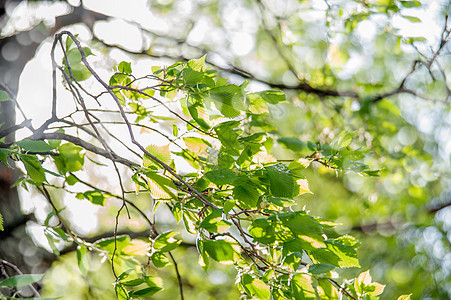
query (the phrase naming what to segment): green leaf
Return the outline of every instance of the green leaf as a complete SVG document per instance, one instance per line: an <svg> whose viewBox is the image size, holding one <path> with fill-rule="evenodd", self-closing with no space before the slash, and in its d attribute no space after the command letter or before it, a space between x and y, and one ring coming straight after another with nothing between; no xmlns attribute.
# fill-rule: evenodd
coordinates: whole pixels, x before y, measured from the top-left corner
<svg viewBox="0 0 451 300"><path fill-rule="evenodd" d="M162 287L148 287L150 288L146 288L139 290L130 292L130 297L149 297L155 294L163 289Z"/></svg>
<svg viewBox="0 0 451 300"><path fill-rule="evenodd" d="M215 170L207 172L205 175L206 178L218 186L220 186L228 184L233 184L238 177L233 171L226 169L218 169L220 170Z"/></svg>
<svg viewBox="0 0 451 300"><path fill-rule="evenodd" d="M12 152L11 150L3 148L0 148L0 161L4 162L8 167L9 165L7 159L11 154Z"/></svg>
<svg viewBox="0 0 451 300"><path fill-rule="evenodd" d="M38 141L26 139L25 139L15 143L19 146L24 149L28 151L35 152L46 152L56 149L45 142L38 140Z"/></svg>
<svg viewBox="0 0 451 300"><path fill-rule="evenodd" d="M209 91L210 99L214 102L215 106L225 117L230 118L234 118L240 115L240 112L245 109L244 100L244 96L243 91L241 86L231 85L227 85L214 88Z"/></svg>
<svg viewBox="0 0 451 300"><path fill-rule="evenodd" d="M64 230L58 227L53 227L53 232L54 230L56 234L65 241L68 241L68 237L66 233L65 234Z"/></svg>
<svg viewBox="0 0 451 300"><path fill-rule="evenodd" d="M334 243L335 242L348 246L355 247L359 247L360 245L360 243L355 237L347 235L343 235L345 236L341 236L335 239L334 238Z"/></svg>
<svg viewBox="0 0 451 300"><path fill-rule="evenodd" d="M158 277L152 276L148 276L143 274L143 278L148 287L159 287L163 288L162 279Z"/></svg>
<svg viewBox="0 0 451 300"><path fill-rule="evenodd" d="M109 85L121 85L126 86L130 84L131 82L131 80L129 76L125 74L121 73L116 73L112 75L109 80ZM118 92L114 94L119 95L123 95ZM113 91L119 91L118 89L114 89Z"/></svg>
<svg viewBox="0 0 451 300"><path fill-rule="evenodd" d="M9 96L7 92L3 90L0 90L0 102L7 101L12 101L12 100Z"/></svg>
<svg viewBox="0 0 451 300"><path fill-rule="evenodd" d="M402 6L409 8L417 7L421 6L421 2L417 1L402 1L400 2Z"/></svg>
<svg viewBox="0 0 451 300"><path fill-rule="evenodd" d="M118 299L119 300L126 300L130 299L130 298L126 289L120 283L116 283L115 288L115 292Z"/></svg>
<svg viewBox="0 0 451 300"><path fill-rule="evenodd" d="M71 69L72 75L76 81L83 81L87 79L92 75L91 73L84 64L77 62L79 63L75 63L71 64ZM64 69L65 73L66 73L70 76L68 67L65 67Z"/></svg>
<svg viewBox="0 0 451 300"><path fill-rule="evenodd" d="M272 90L265 90L267 91L262 91L260 92L247 94L248 99L252 102L253 101L257 98L261 98L265 101L270 104L275 104L286 101L286 99L285 95L282 91Z"/></svg>
<svg viewBox="0 0 451 300"><path fill-rule="evenodd" d="M227 121L229 122L225 122L221 123L214 128L215 131L218 136L218 138L224 147L232 151L237 155L239 154L237 150L242 148L238 141L238 138L241 132L240 130L234 129L241 123L238 121Z"/></svg>
<svg viewBox="0 0 451 300"><path fill-rule="evenodd" d="M66 56L63 60L63 64L67 66L68 63L68 61L71 66L75 64L80 63L82 58L81 54L76 47L66 52L67 59L66 61Z"/></svg>
<svg viewBox="0 0 451 300"><path fill-rule="evenodd" d="M279 198L269 197L268 200L271 203L277 206L282 207L289 207L294 205L297 203L293 200L289 199L285 199Z"/></svg>
<svg viewBox="0 0 451 300"><path fill-rule="evenodd" d="M73 185L78 182L80 181L75 177L76 176L70 175L66 177L66 183L72 186Z"/></svg>
<svg viewBox="0 0 451 300"><path fill-rule="evenodd" d="M402 17L410 21L411 22L416 23L421 22L421 19L417 18L419 17L410 16L402 15Z"/></svg>
<svg viewBox="0 0 451 300"><path fill-rule="evenodd" d="M334 253L339 259L338 265L340 268L359 267L360 267L357 257L357 254L355 248L351 246L344 245L340 243L333 241L326 241L327 249Z"/></svg>
<svg viewBox="0 0 451 300"><path fill-rule="evenodd" d="M298 274L294 275L291 281L290 286L295 299L317 299L316 296L314 288L312 286L312 280L311 275L298 273Z"/></svg>
<svg viewBox="0 0 451 300"><path fill-rule="evenodd" d="M81 147L71 143L61 144L58 148L59 155L53 158L58 169L61 174L65 174L67 172L75 172L81 170L83 166L84 162L84 153L81 153L85 150Z"/></svg>
<svg viewBox="0 0 451 300"><path fill-rule="evenodd" d="M121 253L123 249L131 244L131 240L129 236L128 235L124 235L122 236L118 236L115 241L114 237L102 239L98 241L94 244L102 248L110 253L113 253L116 244L116 252Z"/></svg>
<svg viewBox="0 0 451 300"><path fill-rule="evenodd" d="M118 67L118 71L122 73L129 74L131 74L132 73L131 62L127 62L123 61L119 63Z"/></svg>
<svg viewBox="0 0 451 300"><path fill-rule="evenodd" d="M136 278L134 279L128 280L126 281L122 280L121 283L122 285L127 286L137 286L145 282L146 281L142 278Z"/></svg>
<svg viewBox="0 0 451 300"><path fill-rule="evenodd" d="M71 37L67 36L65 44L66 48L66 51L70 50L71 47L74 41L73 41ZM77 34L76 37L78 36Z"/></svg>
<svg viewBox="0 0 451 300"><path fill-rule="evenodd" d="M94 55L91 50L91 49L87 47L84 47L82 48L84 52L86 57L88 57L92 55Z"/></svg>
<svg viewBox="0 0 451 300"><path fill-rule="evenodd" d="M415 42L425 42L428 40L424 37L420 37L422 36L418 37L405 37L407 38L403 39L403 41L407 41L406 42L411 44Z"/></svg>
<svg viewBox="0 0 451 300"><path fill-rule="evenodd" d="M194 86L198 85L203 78L205 73L196 71L189 67L187 67L182 70L183 81L186 82L184 83L190 86Z"/></svg>
<svg viewBox="0 0 451 300"><path fill-rule="evenodd" d="M23 154L20 157L27 171L27 173L34 182L41 183L45 181L46 181L45 174L45 172L36 156Z"/></svg>
<svg viewBox="0 0 451 300"><path fill-rule="evenodd" d="M49 226L49 223L52 217L56 215L56 211L54 210L52 210L47 216L44 223L44 226L47 226L45 227ZM58 212L59 213L61 210L58 211Z"/></svg>
<svg viewBox="0 0 451 300"><path fill-rule="evenodd" d="M104 193L98 190L94 190L92 191L88 191L83 193L79 193L77 194L77 198L82 199L84 199L83 198L88 200L92 203L98 205L104 206L105 202L105 199L108 197Z"/></svg>
<svg viewBox="0 0 451 300"><path fill-rule="evenodd" d="M255 133L247 136L241 137L240 136L239 141L244 143L247 144L261 144L263 139L266 135L266 133L262 132L258 132L260 133Z"/></svg>
<svg viewBox="0 0 451 300"><path fill-rule="evenodd" d="M283 264L284 266L288 266L292 271L296 271L299 267L302 261L302 255L304 255L300 252L293 252L295 253L291 253L284 258Z"/></svg>
<svg viewBox="0 0 451 300"><path fill-rule="evenodd" d="M266 219L258 219L253 222L249 228L249 232L253 237L255 241L265 244L271 244L275 242L275 230L273 225Z"/></svg>
<svg viewBox="0 0 451 300"><path fill-rule="evenodd" d="M51 248L54 255L59 256L60 254L60 252L55 243L56 240L52 234L46 232L45 235L49 244L50 248Z"/></svg>
<svg viewBox="0 0 451 300"><path fill-rule="evenodd" d="M267 172L270 183L270 189L273 196L278 197L285 197L289 198L297 194L296 187L296 183L288 168L284 165L278 162L277 164L270 166L264 168L268 171Z"/></svg>
<svg viewBox="0 0 451 300"><path fill-rule="evenodd" d="M88 263L89 265L89 252L85 245L81 245L77 247L77 264L78 266L80 271L84 277L86 277L89 269Z"/></svg>
<svg viewBox="0 0 451 300"><path fill-rule="evenodd" d="M313 235L317 235L317 236L322 234L322 228L320 223L312 217L303 212L294 212L290 213L279 214L278 216L281 221L283 225L290 229L295 235L305 235L309 236Z"/></svg>
<svg viewBox="0 0 451 300"><path fill-rule="evenodd" d="M201 57L197 59L192 59L188 61L187 65L194 70L198 71L202 71L202 70L205 65L206 54Z"/></svg>
<svg viewBox="0 0 451 300"><path fill-rule="evenodd" d="M221 263L229 264L235 262L240 253L240 249L239 245L234 242L227 240L203 240L203 247L206 253L213 259Z"/></svg>
<svg viewBox="0 0 451 300"><path fill-rule="evenodd" d="M248 274L244 274L241 278L241 283L244 288L250 296L254 297L257 299L270 299L270 290L268 286L261 280L257 278L255 278Z"/></svg>
<svg viewBox="0 0 451 300"><path fill-rule="evenodd" d="M196 244L200 255L199 256L198 260L199 264L205 271L208 269L209 263L209 257L205 250L204 249L204 241L200 239L197 239Z"/></svg>
<svg viewBox="0 0 451 300"><path fill-rule="evenodd" d="M409 297L413 294L404 294L406 295L402 295L397 298L397 300L408 300L412 299Z"/></svg>
<svg viewBox="0 0 451 300"><path fill-rule="evenodd" d="M233 190L233 196L239 203L241 205L246 209L251 209L256 208L258 203L259 197L259 193L256 187L248 180L243 181L245 182L240 182L240 185L234 187Z"/></svg>
<svg viewBox="0 0 451 300"><path fill-rule="evenodd" d="M208 231L214 233L220 233L224 232L230 227L231 223L222 219L222 213L223 213L221 209L216 209L210 214L201 222L200 227L203 228Z"/></svg>
<svg viewBox="0 0 451 300"><path fill-rule="evenodd" d="M208 116L208 115L204 106L205 105L198 100L197 101L193 95L188 95L187 100L187 107L189 112L191 116L201 128L205 130L209 130L211 127L209 123Z"/></svg>
<svg viewBox="0 0 451 300"><path fill-rule="evenodd" d="M183 212L181 208L181 204L180 202L176 202L173 207L172 212L177 223L177 224L181 221L183 214Z"/></svg>
<svg viewBox="0 0 451 300"><path fill-rule="evenodd" d="M152 74L158 74L162 71L161 67L157 66L152 66L151 69Z"/></svg>
<svg viewBox="0 0 451 300"><path fill-rule="evenodd" d="M43 168L46 173L53 175L53 176L58 177L64 178L64 176L54 172L45 168Z"/></svg>
<svg viewBox="0 0 451 300"><path fill-rule="evenodd" d="M326 248L317 248L315 249L310 249L309 248L308 253L312 259L312 260L315 264L320 263L322 263L332 265L336 267L340 267L340 263L339 262L340 260L338 256Z"/></svg>
<svg viewBox="0 0 451 300"><path fill-rule="evenodd" d="M174 231L169 231L167 232L159 235L155 240L153 244L154 249L157 249L162 252L167 252L172 250L178 247L182 240L178 240L173 237L178 233Z"/></svg>
<svg viewBox="0 0 451 300"><path fill-rule="evenodd" d="M170 262L167 256L163 253L159 251L155 251L151 256L152 263L158 268L162 268L169 264Z"/></svg>
<svg viewBox="0 0 451 300"><path fill-rule="evenodd" d="M345 148L339 151L339 154L344 158L351 161L357 161L362 159L365 157L365 153L363 151L355 150L349 150Z"/></svg>
<svg viewBox="0 0 451 300"><path fill-rule="evenodd" d="M278 143L281 144L288 149L289 149L296 152L302 151L306 147L304 143L297 138L291 137L282 137L277 140Z"/></svg>
<svg viewBox="0 0 451 300"><path fill-rule="evenodd" d="M327 264L319 263L321 264L313 264L309 266L308 271L310 273L314 275L316 275L326 273L334 269L335 267L335 266Z"/></svg>
<svg viewBox="0 0 451 300"><path fill-rule="evenodd" d="M361 174L371 177L380 177L382 172L381 170L366 170L359 173L363 173Z"/></svg>
<svg viewBox="0 0 451 300"><path fill-rule="evenodd" d="M286 99L285 95L282 91L272 90L265 90L267 91L262 91L258 93L265 101L271 104L275 104L286 101Z"/></svg>
<svg viewBox="0 0 451 300"><path fill-rule="evenodd" d="M4 220L2 215L0 213L0 231L4 231L4 225L3 227Z"/></svg>
<svg viewBox="0 0 451 300"><path fill-rule="evenodd" d="M28 285L36 282L40 280L41 280L44 275L45 274L27 274L25 275L19 275L11 277L5 279L0 282L0 288L1 286L8 287L19 287Z"/></svg>
<svg viewBox="0 0 451 300"><path fill-rule="evenodd" d="M336 150L340 150L347 147L351 142L354 135L354 134L355 133L351 132L342 131L339 135L334 138L330 145L332 148Z"/></svg>
<svg viewBox="0 0 451 300"><path fill-rule="evenodd" d="M236 204L235 200L231 199L233 200L229 200L224 203L223 210L225 214L227 214L233 209Z"/></svg>

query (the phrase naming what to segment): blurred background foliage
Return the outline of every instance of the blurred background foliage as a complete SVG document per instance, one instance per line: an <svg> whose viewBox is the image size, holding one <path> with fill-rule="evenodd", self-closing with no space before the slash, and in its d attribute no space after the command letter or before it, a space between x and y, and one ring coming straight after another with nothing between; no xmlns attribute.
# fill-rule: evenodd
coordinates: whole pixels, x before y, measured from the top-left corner
<svg viewBox="0 0 451 300"><path fill-rule="evenodd" d="M249 89L282 88L290 102L272 106L261 120L253 120L262 130L277 132L283 137L271 151L278 159L287 160L312 154L306 143L328 144L342 131L354 132L355 136L350 147L367 152L364 162L373 168L382 170L382 177L369 178L353 173L335 173L317 164L307 174L312 194L298 199L298 207L306 206L312 213L341 223L338 232L352 234L360 240L359 256L363 271L370 268L374 280L387 285L381 298L394 299L401 294L413 293L412 299L451 299L451 192L450 188L451 118L449 95L451 62L447 16L450 12L449 1L347 0L304 1L292 0L220 0L86 1L2 1L0 80L17 92L28 87L18 85L18 78L38 48L52 41L52 33L67 27L101 56L107 57L99 68L111 68L113 56L127 57L135 64L158 60L163 64L207 55L207 61L232 82L250 81ZM5 219L6 232L0 233L1 257L14 261L26 271L41 272L50 268L43 282L43 296L64 295L64 299L114 299L113 290L101 290L113 281L111 271L96 254L92 254L89 275L84 280L77 267L74 249L63 249L59 258L34 245L26 235L33 235L29 225L40 220L31 207L26 211L2 200L0 211L6 216L6 205L16 210L18 223ZM175 251L184 281L187 299L237 299L239 294L234 285L234 270L218 264L205 273L198 264L196 249L190 246L193 241L187 236L187 245ZM176 280L171 268L158 270L166 290L155 295L155 299L175 299L178 293ZM112 220L103 212L94 215L99 219L97 229L84 236L94 240L111 232ZM139 235L147 228L139 222L122 226L121 231ZM172 218L156 220L162 229L176 226ZM357 276L359 270L348 270L346 276ZM7 107L2 106L2 121L6 121ZM3 176L4 183L9 187L11 180Z"/></svg>

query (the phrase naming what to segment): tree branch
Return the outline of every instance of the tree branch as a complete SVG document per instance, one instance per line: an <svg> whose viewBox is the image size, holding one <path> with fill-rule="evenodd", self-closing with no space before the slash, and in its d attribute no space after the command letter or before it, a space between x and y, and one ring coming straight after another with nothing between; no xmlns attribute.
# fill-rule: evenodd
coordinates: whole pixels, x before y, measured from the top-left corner
<svg viewBox="0 0 451 300"><path fill-rule="evenodd" d="M24 275L23 274L19 268L15 265L5 260L0 258L0 264L7 266L11 268L17 273L20 275ZM28 285L33 292L37 297L40 297L40 295L36 288L35 288L33 284L30 284Z"/></svg>

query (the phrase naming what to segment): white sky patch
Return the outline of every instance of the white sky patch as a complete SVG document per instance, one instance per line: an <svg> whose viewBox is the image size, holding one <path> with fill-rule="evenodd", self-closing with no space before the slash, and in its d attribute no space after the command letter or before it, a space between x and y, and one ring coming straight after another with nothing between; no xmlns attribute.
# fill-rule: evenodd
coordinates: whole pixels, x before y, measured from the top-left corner
<svg viewBox="0 0 451 300"><path fill-rule="evenodd" d="M207 33L209 27L213 25L211 20L210 19L205 17L201 17L195 24L193 28L190 32L187 38L187 42L195 46L197 46L201 44L205 37Z"/></svg>
<svg viewBox="0 0 451 300"><path fill-rule="evenodd" d="M250 53L253 49L255 45L255 43L254 36L248 33L240 32L233 35L232 36L231 49L234 54L238 56L244 56Z"/></svg>
<svg viewBox="0 0 451 300"><path fill-rule="evenodd" d="M375 23L369 20L364 20L358 23L357 31L362 40L367 41L369 41L373 39L377 31L377 29Z"/></svg>
<svg viewBox="0 0 451 300"><path fill-rule="evenodd" d="M99 21L95 23L94 28L94 32L97 36L101 37L107 43L113 45L119 45L125 49L137 52L143 50L143 38L140 29L133 25L121 19L112 19L108 21Z"/></svg>
<svg viewBox="0 0 451 300"><path fill-rule="evenodd" d="M115 0L83 0L83 4L87 9L99 12L109 16L122 18L126 20L134 20L140 23L141 19L145 13L150 11L147 0L135 0L131 1Z"/></svg>
<svg viewBox="0 0 451 300"><path fill-rule="evenodd" d="M32 119L32 124L35 128L41 124L51 116L51 101L48 100L52 98L52 90L49 86L51 79L51 62L50 55L51 43L44 41L38 49L33 59L32 59L26 64L20 77L17 98L27 117ZM17 121L20 122L23 120L22 116L19 112L17 115ZM19 135L18 134L17 139L24 138Z"/></svg>
<svg viewBox="0 0 451 300"><path fill-rule="evenodd" d="M83 199L84 200L77 199L72 195L67 194L64 198L64 203L67 211L70 215L70 219L72 224L79 234L86 236L94 232L97 228L99 224L98 213L100 207L93 204L87 200ZM108 201L108 199L105 200Z"/></svg>

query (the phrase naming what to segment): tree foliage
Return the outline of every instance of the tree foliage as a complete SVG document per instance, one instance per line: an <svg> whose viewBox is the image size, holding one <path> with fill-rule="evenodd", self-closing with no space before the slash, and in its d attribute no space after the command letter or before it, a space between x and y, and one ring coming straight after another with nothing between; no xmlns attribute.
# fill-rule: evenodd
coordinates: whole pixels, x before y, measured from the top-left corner
<svg viewBox="0 0 451 300"><path fill-rule="evenodd" d="M413 240L416 232L438 230L440 219L430 215L447 207L446 203L435 209L431 200L442 191L449 172L440 167L440 153L427 150L435 143L407 115L411 112L402 97L427 105L449 95L446 78L448 69L441 66L450 32L446 16L438 47L429 56L417 48L420 38L407 39L388 30L376 32L371 50L372 63L348 75L344 64L354 52L369 51L368 47L353 40L361 22L382 16L400 16L415 24L420 19L405 14L409 9L421 6L419 1L394 1L371 3L353 3L360 9L347 9L343 3L327 4L324 27L330 31L324 40L307 33L315 27L295 15L277 16L277 9L261 0L253 4L243 3L261 13L261 47L273 45L260 59L274 75L267 78L258 77L235 66L221 67L209 60L209 54L161 65L147 65L144 74L137 73L132 60L119 61L110 73L98 72L92 57L105 55L106 43L83 44L78 36L65 29L55 35L51 49L53 90L50 117L36 128L22 111L23 122L0 132L5 136L26 127L31 133L16 142L0 144L0 161L11 167L18 166L25 174L15 185L41 194L51 208L42 224L49 247L57 257L67 247L74 245L72 261L77 265L77 274L94 287L92 272L100 257L110 268L112 288L97 285L105 294L120 299L136 299L164 296L170 281L183 299L188 288L193 295L200 291L219 297L191 275L182 256L194 257L205 272L230 272L233 265L236 286L243 297L261 299L382 299L385 285L374 281L367 269L373 266L378 277L387 270L383 283L392 276L397 283L407 284L420 279L406 274L408 268L390 243L399 243L407 260L415 253L422 256L421 243ZM104 218L108 220L110 235L92 240L78 233L60 199L63 192L78 201L87 201L103 209ZM444 287L429 291L423 286L415 291L413 287L392 288L390 297L410 300L409 292L439 297L446 294L450 274L444 270L431 281ZM17 288L41 280L42 275L21 275L0 281L0 286ZM72 112L60 113L62 92L73 98ZM317 58L296 57L305 42ZM382 248L379 236L366 236L359 233L373 232L375 228L386 237ZM398 59L404 74L399 76L388 67ZM44 281L44 291L49 298L61 296L51 292L52 283ZM146 229L144 237L122 232L125 227L136 233L139 226ZM220 8L215 2L201 7L210 13ZM19 102L5 86L5 101ZM91 178L98 174L115 182L106 184ZM394 263L394 268L374 265L384 255L384 264ZM173 6L157 5L157 10L172 12ZM155 56L153 47L137 54ZM428 72L432 79L422 80L415 77ZM414 46L418 54L403 49L406 45ZM348 231L350 226L360 235L358 239ZM171 279L164 278L171 267L174 272ZM441 246L442 252L449 256L449 247ZM257 82L266 86L261 89L252 87ZM404 235L391 232L404 228ZM340 35L341 41L334 41L334 34ZM64 92L57 90L61 82ZM301 62L307 63L299 72ZM425 268L419 261L418 270Z"/></svg>

